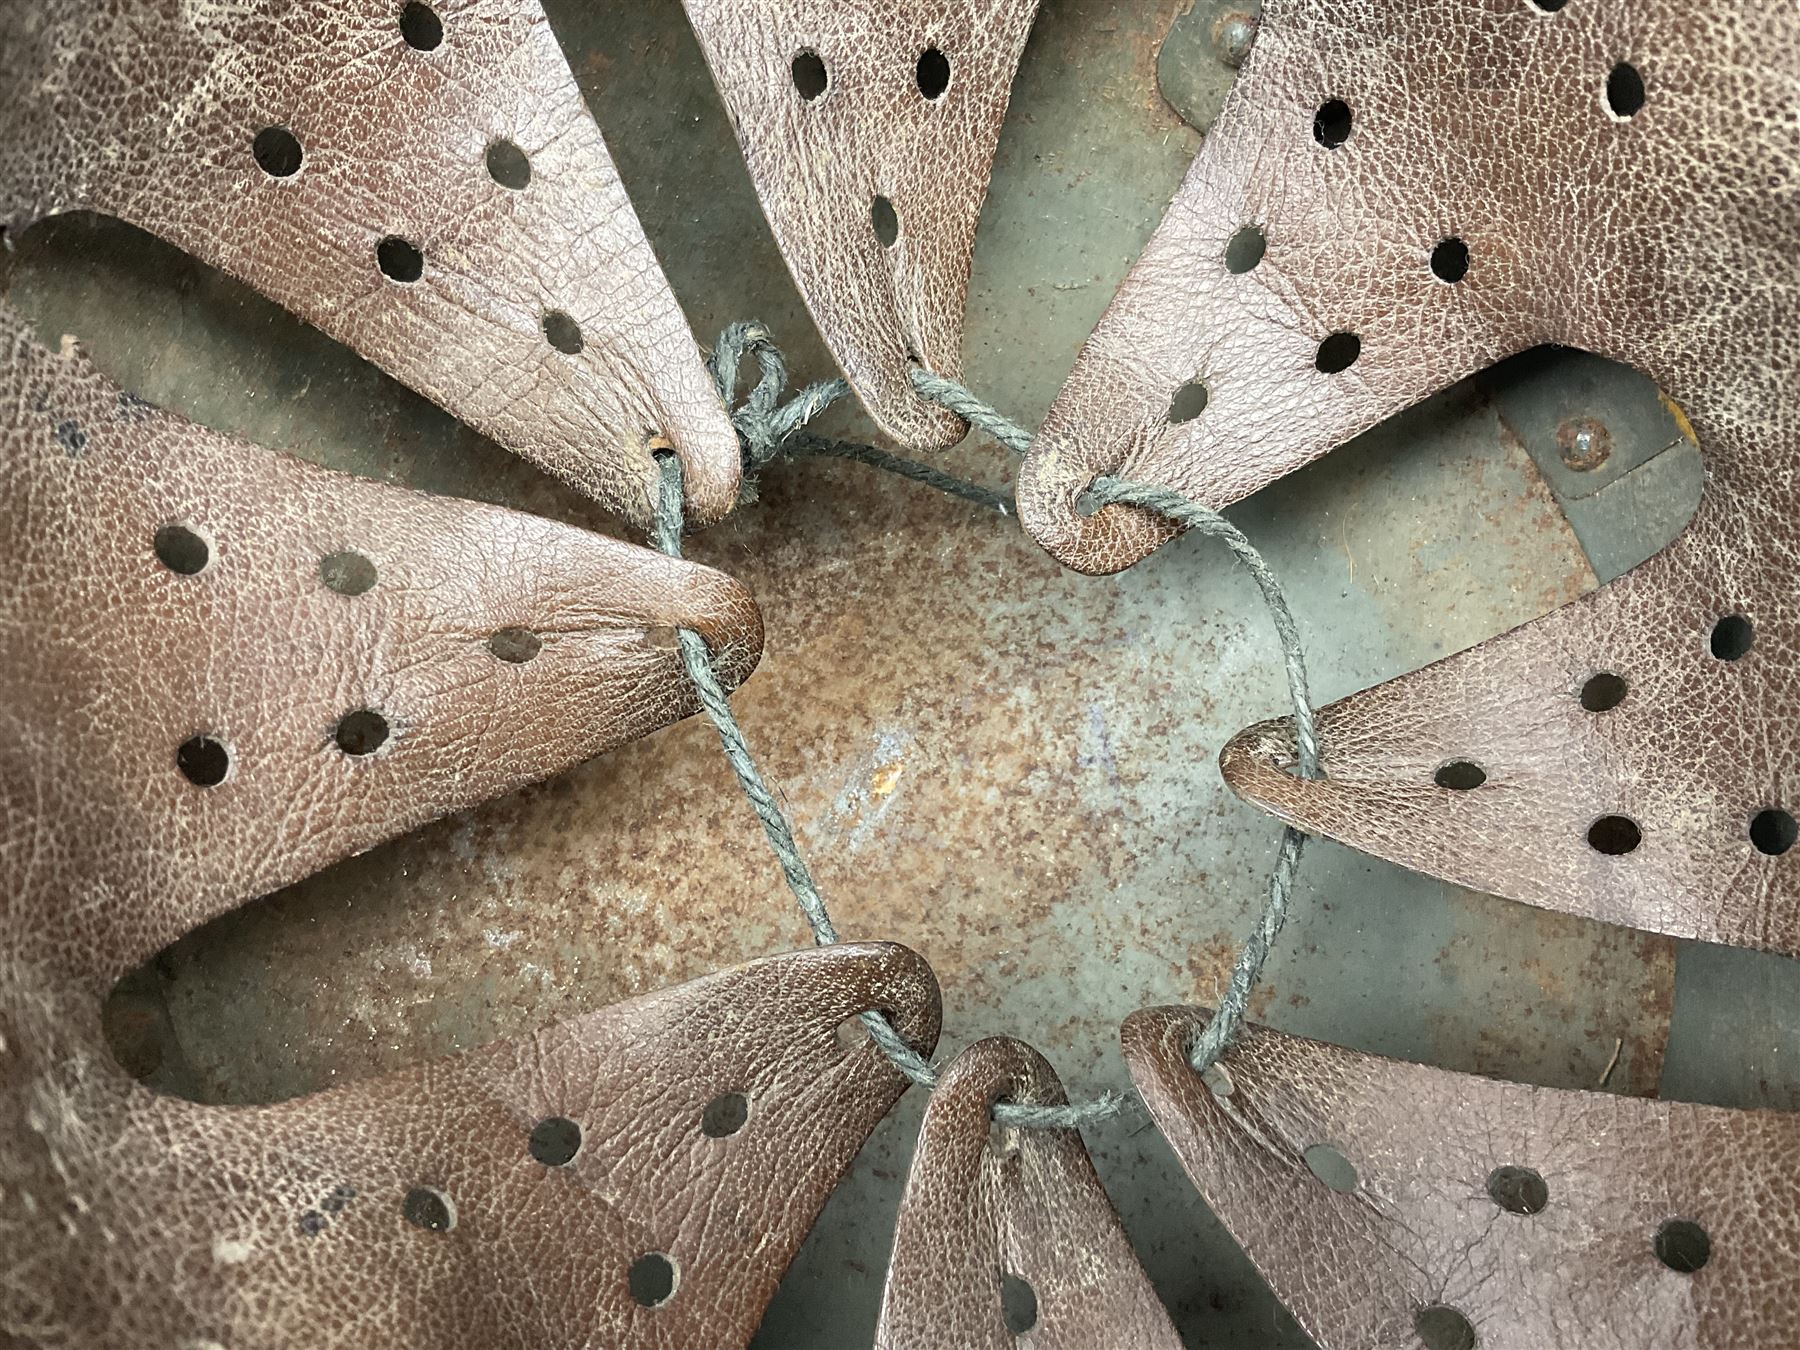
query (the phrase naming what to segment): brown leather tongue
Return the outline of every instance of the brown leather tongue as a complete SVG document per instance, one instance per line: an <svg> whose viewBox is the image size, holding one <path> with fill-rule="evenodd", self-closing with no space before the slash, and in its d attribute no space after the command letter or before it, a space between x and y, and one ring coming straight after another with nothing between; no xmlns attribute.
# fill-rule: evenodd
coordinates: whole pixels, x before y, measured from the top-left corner
<svg viewBox="0 0 1800 1350"><path fill-rule="evenodd" d="M49 0L0 8L0 226L18 228L38 217L82 208L118 216L245 280L499 442L643 525L656 499L655 448L669 444L684 461L689 523L707 524L732 508L739 476L738 442L554 35L535 0L444 0L435 7L388 0L255 0L198 5L168 0Z"/></svg>
<svg viewBox="0 0 1800 1350"><path fill-rule="evenodd" d="M1076 1130L1016 1130L994 1126L990 1111L996 1099L1050 1106L1068 1100L1052 1067L1038 1052L1015 1040L996 1038L972 1044L945 1069L927 1110L901 1207L876 1344L879 1350L936 1350L940 1347L1003 1349L1022 1343L1044 1348L1120 1346L1176 1349L1181 1344L1134 1252Z"/></svg>
<svg viewBox="0 0 1800 1350"><path fill-rule="evenodd" d="M1208 1084L1187 1062L1187 1045L1210 1015L1198 1008L1154 1008L1136 1013L1123 1025L1124 1052L1136 1085L1190 1178L1284 1303L1323 1350L1426 1346L1433 1350L1573 1350L1652 1345L1759 1346L1787 1343L1800 1305L1800 1182L1791 1163L1800 1142L1800 1117L1511 1084L1390 1060L1251 1027Z"/></svg>
<svg viewBox="0 0 1800 1350"><path fill-rule="evenodd" d="M908 375L915 364L960 379L964 312L976 229L1014 76L1038 0L1001 0L977 6L946 0L899 0L847 5L828 0L684 0L736 132L776 241L825 340L878 426L903 445L942 449L961 439L967 428L954 414L917 398Z"/></svg>

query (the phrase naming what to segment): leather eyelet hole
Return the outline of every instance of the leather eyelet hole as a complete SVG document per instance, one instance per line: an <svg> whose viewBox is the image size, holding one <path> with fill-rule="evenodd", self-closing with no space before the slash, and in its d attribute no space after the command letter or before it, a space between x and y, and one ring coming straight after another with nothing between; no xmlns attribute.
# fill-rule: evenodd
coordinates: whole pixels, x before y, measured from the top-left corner
<svg viewBox="0 0 1800 1350"><path fill-rule="evenodd" d="M1254 269L1262 260L1266 251L1266 238L1262 230L1254 225L1246 225L1235 232L1227 243L1224 260L1227 271L1233 274L1244 274Z"/></svg>
<svg viewBox="0 0 1800 1350"><path fill-rule="evenodd" d="M1560 11L1566 4L1568 0L1527 0L1527 7L1541 14L1550 14Z"/></svg>
<svg viewBox="0 0 1800 1350"><path fill-rule="evenodd" d="M422 277L424 263L423 255L416 246L402 237L390 235L380 239L376 249L376 256L379 269L389 279L404 284L414 283Z"/></svg>
<svg viewBox="0 0 1800 1350"><path fill-rule="evenodd" d="M1447 1305L1438 1304L1422 1308L1416 1313L1414 1321L1415 1331L1426 1350L1475 1350L1478 1341L1473 1326L1462 1312Z"/></svg>
<svg viewBox="0 0 1800 1350"><path fill-rule="evenodd" d="M730 1137L738 1133L747 1122L749 1113L749 1100L742 1092L727 1092L716 1097L704 1108L701 1118L701 1132L708 1138L721 1139Z"/></svg>
<svg viewBox="0 0 1800 1350"><path fill-rule="evenodd" d="M291 131L282 126L268 126L258 132L252 143L253 158L265 174L273 178L282 179L296 174L303 163L304 153L301 144Z"/></svg>
<svg viewBox="0 0 1800 1350"><path fill-rule="evenodd" d="M1315 355L1315 367L1321 374L1336 374L1348 369L1360 356L1361 345L1360 338L1354 333L1340 331L1328 335L1319 345Z"/></svg>
<svg viewBox="0 0 1800 1350"><path fill-rule="evenodd" d="M1791 813L1778 808L1767 808L1757 813L1749 824L1749 837L1755 848L1765 855L1780 856L1791 850L1800 839L1800 824Z"/></svg>
<svg viewBox="0 0 1800 1350"><path fill-rule="evenodd" d="M177 767L186 779L196 786L206 788L217 786L225 780L229 773L231 764L230 753L224 744L210 735L199 734L182 743L177 749L176 758Z"/></svg>
<svg viewBox="0 0 1800 1350"><path fill-rule="evenodd" d="M941 50L934 46L926 49L919 57L916 68L916 80L920 93L928 100L936 101L947 89L951 72L949 60Z"/></svg>
<svg viewBox="0 0 1800 1350"><path fill-rule="evenodd" d="M1319 144L1329 149L1340 147L1350 137L1352 126L1352 113L1347 103L1340 99L1331 99L1324 103L1316 112L1313 124L1313 135Z"/></svg>
<svg viewBox="0 0 1800 1350"><path fill-rule="evenodd" d="M454 1228L456 1220L454 1203L447 1194L433 1188L420 1186L409 1190L403 1200L402 1214L406 1221L422 1229L433 1232L447 1232Z"/></svg>
<svg viewBox="0 0 1800 1350"><path fill-rule="evenodd" d="M1644 81L1636 68L1629 63L1621 62L1613 67L1608 76L1605 87L1605 102L1610 113L1618 120L1629 120L1642 110L1646 96Z"/></svg>
<svg viewBox="0 0 1800 1350"><path fill-rule="evenodd" d="M1676 1218L1665 1221L1658 1229L1653 1240L1653 1249L1659 1261L1670 1270L1685 1274L1693 1274L1703 1268L1709 1261L1711 1248L1710 1237L1701 1225L1689 1219Z"/></svg>
<svg viewBox="0 0 1800 1350"><path fill-rule="evenodd" d="M206 539L189 527L178 524L170 524L158 528L153 537L153 549L156 557L170 571L183 576L197 575L207 567L211 558L211 549Z"/></svg>
<svg viewBox="0 0 1800 1350"><path fill-rule="evenodd" d="M1023 1278L1009 1272L1001 1272L1001 1316L1008 1330L1016 1337L1029 1332L1037 1323L1039 1314L1038 1301L1033 1287Z"/></svg>
<svg viewBox="0 0 1800 1350"><path fill-rule="evenodd" d="M1174 425L1186 423L1198 418L1208 405L1210 394L1207 386L1199 380L1192 380L1181 386L1176 392L1171 402L1167 421Z"/></svg>
<svg viewBox="0 0 1800 1350"><path fill-rule="evenodd" d="M419 0L409 0L400 13L399 26L406 43L415 50L424 51L435 50L443 41L442 20L432 8Z"/></svg>
<svg viewBox="0 0 1800 1350"><path fill-rule="evenodd" d="M825 93L829 84L828 72L821 56L815 51L808 49L800 52L792 60L790 73L795 88L803 101L814 102Z"/></svg>
<svg viewBox="0 0 1800 1350"><path fill-rule="evenodd" d="M1487 774L1481 766L1466 760L1455 760L1441 766L1434 772L1434 780L1439 787L1458 792L1472 791L1484 785L1487 780Z"/></svg>
<svg viewBox="0 0 1800 1350"><path fill-rule="evenodd" d="M584 339L580 326L569 314L559 310L554 310L545 314L542 321L542 328L546 339L554 349L567 355L577 355L584 349Z"/></svg>
<svg viewBox="0 0 1800 1350"><path fill-rule="evenodd" d="M326 588L338 594L350 597L361 595L373 588L378 578L376 566L365 555L352 551L342 551L325 556L320 563L321 579Z"/></svg>
<svg viewBox="0 0 1800 1350"><path fill-rule="evenodd" d="M390 728L385 718L378 712L371 709L358 709L345 714L336 727L334 738L339 749L347 755L360 757L372 754L383 746L389 738Z"/></svg>
<svg viewBox="0 0 1800 1350"><path fill-rule="evenodd" d="M1715 625L1710 636L1710 649L1713 656L1721 661L1736 661L1748 654L1753 648L1755 636L1753 624L1745 616L1733 614L1720 618Z"/></svg>
<svg viewBox="0 0 1800 1350"><path fill-rule="evenodd" d="M885 248L892 248L898 239L900 227L898 216L891 200L883 195L877 195L871 203L871 225L878 242Z"/></svg>
<svg viewBox="0 0 1800 1350"><path fill-rule="evenodd" d="M1439 242L1433 249L1430 260L1431 271L1437 279L1447 284L1460 283L1468 273L1470 262L1470 252L1465 242L1458 237L1447 237Z"/></svg>
<svg viewBox="0 0 1800 1350"><path fill-rule="evenodd" d="M1320 1143L1309 1146L1303 1153L1303 1161L1316 1178L1334 1192L1347 1193L1354 1191L1359 1186L1359 1176L1355 1167L1338 1149L1329 1144Z"/></svg>
<svg viewBox="0 0 1800 1350"><path fill-rule="evenodd" d="M509 627L498 630L489 637L486 645L493 657L510 664L525 664L534 659L540 652L543 645L542 640L535 632L519 627Z"/></svg>
<svg viewBox="0 0 1800 1350"><path fill-rule="evenodd" d="M523 191L529 184L532 172L529 159L518 145L508 139L498 139L488 145L485 152L485 163L491 179L499 185L513 191Z"/></svg>
<svg viewBox="0 0 1800 1350"><path fill-rule="evenodd" d="M649 1252L639 1257L631 1266L628 1275L628 1286L632 1299L642 1307L653 1308L666 1304L674 1295L679 1283L679 1272L674 1260L661 1252Z"/></svg>
<svg viewBox="0 0 1800 1350"><path fill-rule="evenodd" d="M1590 677L1583 685L1579 696L1581 705L1586 711L1598 713L1609 711L1618 706L1624 699L1629 691L1629 686L1623 677L1611 672L1599 672Z"/></svg>
<svg viewBox="0 0 1800 1350"><path fill-rule="evenodd" d="M1641 828L1631 818L1620 815L1606 815L1598 818L1590 826L1587 832L1588 843L1595 851L1610 856L1622 856L1635 851L1642 842Z"/></svg>
<svg viewBox="0 0 1800 1350"><path fill-rule="evenodd" d="M1513 1214L1528 1216L1538 1214L1547 1206L1549 1196L1547 1184L1539 1173L1531 1169L1512 1165L1504 1165L1493 1170L1487 1181L1487 1190L1490 1197L1499 1208Z"/></svg>
<svg viewBox="0 0 1800 1350"><path fill-rule="evenodd" d="M583 1133L579 1124L567 1117L553 1116L539 1121L528 1136L528 1152L535 1161L547 1167L560 1167L570 1164L579 1153L583 1142Z"/></svg>

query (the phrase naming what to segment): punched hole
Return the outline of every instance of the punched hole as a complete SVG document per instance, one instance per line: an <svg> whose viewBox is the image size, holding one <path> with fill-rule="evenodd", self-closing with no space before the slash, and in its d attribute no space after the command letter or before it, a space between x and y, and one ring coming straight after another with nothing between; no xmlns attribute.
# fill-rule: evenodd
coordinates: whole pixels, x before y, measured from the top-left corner
<svg viewBox="0 0 1800 1350"><path fill-rule="evenodd" d="M1415 1331L1426 1350L1475 1350L1477 1339L1473 1326L1462 1312L1446 1305L1432 1305L1419 1310L1415 1317Z"/></svg>
<svg viewBox="0 0 1800 1350"><path fill-rule="evenodd" d="M1003 1272L1001 1278L1001 1309L1004 1322L1009 1331L1016 1336L1025 1334L1036 1325L1039 1313L1037 1296L1029 1282L1014 1274Z"/></svg>
<svg viewBox="0 0 1800 1350"><path fill-rule="evenodd" d="M560 310L554 310L545 314L542 323L543 332L548 342L558 351L568 355L577 355L583 350L584 340L580 327L572 317Z"/></svg>
<svg viewBox="0 0 1800 1350"><path fill-rule="evenodd" d="M417 50L428 51L436 49L442 43L443 31L441 19L431 7L417 0L410 0L401 11L399 25L403 36L408 45Z"/></svg>
<svg viewBox="0 0 1800 1350"><path fill-rule="evenodd" d="M325 556L320 563L321 580L328 589L343 596L359 596L372 589L377 580L377 571L372 561L362 554L352 551L342 551Z"/></svg>
<svg viewBox="0 0 1800 1350"><path fill-rule="evenodd" d="M579 1124L567 1117L553 1116L540 1120L530 1133L528 1140L528 1150L531 1157L541 1164L551 1167L565 1166L574 1160L582 1147L583 1133Z"/></svg>
<svg viewBox="0 0 1800 1350"><path fill-rule="evenodd" d="M628 1284L632 1298L641 1306L651 1308L663 1305L672 1298L678 1283L678 1271L673 1261L663 1253L651 1252L639 1257L629 1269Z"/></svg>
<svg viewBox="0 0 1800 1350"><path fill-rule="evenodd" d="M1206 385L1195 379L1183 385L1177 390L1171 402L1168 419L1171 424L1180 424L1195 420L1205 409L1209 400L1209 391Z"/></svg>
<svg viewBox="0 0 1800 1350"><path fill-rule="evenodd" d="M449 1196L437 1189L426 1187L416 1187L408 1191L403 1201L402 1214L406 1221L417 1227L434 1232L447 1232L455 1225L455 1207Z"/></svg>
<svg viewBox="0 0 1800 1350"><path fill-rule="evenodd" d="M876 237L884 248L891 248L897 241L899 234L899 221L893 204L887 197L878 195L873 200L871 207L871 224Z"/></svg>
<svg viewBox="0 0 1800 1350"><path fill-rule="evenodd" d="M531 180L531 167L529 159L519 146L507 139L499 139L489 144L485 153L486 166L492 180L499 185L514 191L523 191Z"/></svg>
<svg viewBox="0 0 1800 1350"><path fill-rule="evenodd" d="M929 100L936 100L946 91L950 77L950 65L947 56L935 46L926 49L919 57L916 69L917 85L922 95Z"/></svg>
<svg viewBox="0 0 1800 1350"><path fill-rule="evenodd" d="M1663 1265L1678 1273L1691 1274L1703 1269L1710 1257L1710 1237L1701 1225L1691 1220L1678 1218L1665 1221L1658 1229L1653 1242L1654 1252Z"/></svg>
<svg viewBox="0 0 1800 1350"><path fill-rule="evenodd" d="M487 643L490 653L499 660L512 664L524 664L535 658L542 649L542 639L532 631L518 627L509 627L497 631L490 636Z"/></svg>
<svg viewBox="0 0 1800 1350"><path fill-rule="evenodd" d="M1532 1169L1510 1165L1504 1165L1495 1169L1488 1178L1487 1190L1494 1203L1507 1212L1519 1215L1534 1215L1542 1211L1548 1204L1548 1187L1541 1175Z"/></svg>
<svg viewBox="0 0 1800 1350"><path fill-rule="evenodd" d="M158 560L171 571L181 575L194 575L204 570L210 560L210 547L204 538L188 527L171 523L159 528L153 536L153 549Z"/></svg>
<svg viewBox="0 0 1800 1350"><path fill-rule="evenodd" d="M1580 694L1580 703L1585 710L1598 713L1608 711L1618 706L1625 698L1629 690L1628 684L1621 676L1611 672L1600 672L1592 676L1583 684Z"/></svg>
<svg viewBox="0 0 1800 1350"><path fill-rule="evenodd" d="M1318 143L1327 148L1335 148L1342 145L1350 136L1352 125L1352 114L1348 104L1339 99L1332 99L1323 104L1316 112L1313 125L1313 134Z"/></svg>
<svg viewBox="0 0 1800 1350"><path fill-rule="evenodd" d="M1547 14L1554 13L1562 9L1568 0L1527 0L1528 6L1541 13Z"/></svg>
<svg viewBox="0 0 1800 1350"><path fill-rule="evenodd" d="M300 142L286 127L270 126L257 133L252 144L253 155L260 168L272 178L287 178L296 173L301 166L304 157Z"/></svg>
<svg viewBox="0 0 1800 1350"><path fill-rule="evenodd" d="M1441 787L1455 791L1470 791L1480 787L1488 780L1485 770L1475 763L1463 760L1446 763L1436 770L1433 780Z"/></svg>
<svg viewBox="0 0 1800 1350"><path fill-rule="evenodd" d="M1710 639L1710 651L1715 658L1726 661L1736 661L1749 653L1754 645L1754 627L1745 616L1732 614L1719 619L1713 628Z"/></svg>
<svg viewBox="0 0 1800 1350"><path fill-rule="evenodd" d="M1621 120L1627 120L1636 115L1643 107L1646 95L1645 86L1641 75L1633 65L1622 62L1614 66L1608 76L1605 88L1606 105L1613 116Z"/></svg>
<svg viewBox="0 0 1800 1350"><path fill-rule="evenodd" d="M729 1137L739 1132L747 1122L749 1111L749 1103L746 1096L739 1092L728 1092L714 1098L704 1109L701 1119L701 1130L706 1137L718 1139Z"/></svg>
<svg viewBox="0 0 1800 1350"><path fill-rule="evenodd" d="M792 59L791 72L794 87L804 101L813 102L825 93L829 83L827 70L822 58L816 51L803 50Z"/></svg>
<svg viewBox="0 0 1800 1350"><path fill-rule="evenodd" d="M1606 815L1595 820L1588 829L1587 839L1591 847L1603 854L1614 856L1629 854L1640 845L1642 838L1641 829L1635 821L1622 815Z"/></svg>
<svg viewBox="0 0 1800 1350"><path fill-rule="evenodd" d="M1468 273L1470 262L1470 252L1465 242L1459 238L1449 237L1440 241L1433 249L1430 260L1430 266L1433 273L1439 280L1448 284L1460 283Z"/></svg>
<svg viewBox="0 0 1800 1350"><path fill-rule="evenodd" d="M1315 367L1323 374L1335 374L1347 369L1359 358L1361 346L1360 339L1356 334L1347 332L1336 332L1329 335L1320 343L1315 356Z"/></svg>
<svg viewBox="0 0 1800 1350"><path fill-rule="evenodd" d="M230 757L228 750L220 741L208 735L197 735L182 743L177 749L176 760L179 770L191 783L201 787L213 787L223 782L229 773Z"/></svg>
<svg viewBox="0 0 1800 1350"><path fill-rule="evenodd" d="M422 275L424 263L422 253L415 245L401 237L390 235L380 240L377 246L376 255L379 269L387 277L397 282L410 284L419 280Z"/></svg>
<svg viewBox="0 0 1800 1350"><path fill-rule="evenodd" d="M345 714L335 729L335 741L341 751L352 756L364 756L375 753L389 738L389 725L380 713L370 709L360 709Z"/></svg>
<svg viewBox="0 0 1800 1350"><path fill-rule="evenodd" d="M1266 251L1266 238L1261 229L1253 225L1246 225L1233 234L1227 244L1224 259L1228 273L1243 274L1253 270L1262 260Z"/></svg>
<svg viewBox="0 0 1800 1350"><path fill-rule="evenodd" d="M1765 855L1778 856L1786 853L1800 841L1800 824L1789 812L1776 808L1768 808L1757 813L1750 823L1749 836L1756 849Z"/></svg>
<svg viewBox="0 0 1800 1350"><path fill-rule="evenodd" d="M1341 1152L1331 1145L1320 1143L1308 1147L1303 1154L1303 1160L1314 1176L1334 1192L1347 1193L1355 1190L1360 1182L1356 1168Z"/></svg>

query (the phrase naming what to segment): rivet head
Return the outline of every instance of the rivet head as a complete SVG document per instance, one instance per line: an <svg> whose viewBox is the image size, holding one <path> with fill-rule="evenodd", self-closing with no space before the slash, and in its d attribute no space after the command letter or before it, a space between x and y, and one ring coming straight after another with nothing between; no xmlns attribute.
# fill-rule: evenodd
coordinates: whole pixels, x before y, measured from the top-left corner
<svg viewBox="0 0 1800 1350"><path fill-rule="evenodd" d="M1234 69L1240 66L1247 57L1256 37L1258 17L1254 12L1232 11L1221 16L1215 23L1212 35L1214 49L1220 61Z"/></svg>
<svg viewBox="0 0 1800 1350"><path fill-rule="evenodd" d="M1612 436L1605 424L1591 417L1576 417L1565 421L1558 427L1557 440L1561 458L1569 468L1579 472L1588 472L1598 468L1606 462L1612 450Z"/></svg>

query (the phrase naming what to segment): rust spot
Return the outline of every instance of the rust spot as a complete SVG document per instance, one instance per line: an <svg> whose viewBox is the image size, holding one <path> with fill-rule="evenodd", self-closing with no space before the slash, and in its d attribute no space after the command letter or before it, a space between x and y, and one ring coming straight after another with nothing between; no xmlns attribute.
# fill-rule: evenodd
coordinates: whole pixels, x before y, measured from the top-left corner
<svg viewBox="0 0 1800 1350"><path fill-rule="evenodd" d="M1599 420L1589 417L1577 417L1565 420L1558 428L1557 441L1562 460L1571 469L1582 472L1595 470L1605 463L1612 451L1612 436L1607 427Z"/></svg>

